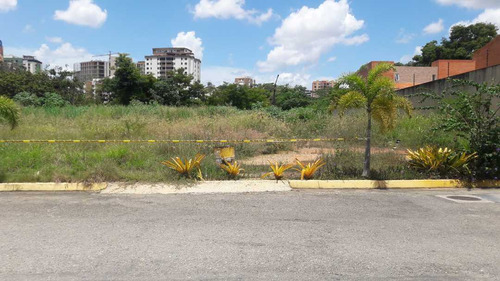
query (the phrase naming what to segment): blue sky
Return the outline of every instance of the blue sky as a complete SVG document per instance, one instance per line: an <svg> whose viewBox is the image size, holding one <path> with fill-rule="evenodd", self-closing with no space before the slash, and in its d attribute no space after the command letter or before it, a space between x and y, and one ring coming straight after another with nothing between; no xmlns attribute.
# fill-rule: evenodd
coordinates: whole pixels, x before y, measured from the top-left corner
<svg viewBox="0 0 500 281"><path fill-rule="evenodd" d="M309 87L312 81L318 79L333 79L347 72L356 70L363 64L372 60L406 61L418 52L418 47L429 41L448 35L449 29L453 24L486 21L500 25L500 0L492 0L307 0L143 0L0 0L0 38L3 42L6 55L32 54L49 65L69 65L110 51L128 53L137 61L150 54L153 47L191 47L202 59L202 81L218 84L233 81L235 76L251 75L259 82L271 82L277 73L281 73L281 83L300 84Z"/></svg>

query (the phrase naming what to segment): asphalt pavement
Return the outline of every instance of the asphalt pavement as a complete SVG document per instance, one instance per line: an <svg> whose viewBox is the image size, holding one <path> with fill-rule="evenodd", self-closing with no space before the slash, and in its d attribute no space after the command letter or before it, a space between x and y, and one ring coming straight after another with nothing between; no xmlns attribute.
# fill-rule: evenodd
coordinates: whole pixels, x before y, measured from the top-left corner
<svg viewBox="0 0 500 281"><path fill-rule="evenodd" d="M117 195L78 193L0 193L0 280L500 280L500 190L467 191L463 190L412 191L374 190L343 191L300 191L269 193L189 195ZM469 195L473 194L489 200L460 203L442 198L436 195Z"/></svg>

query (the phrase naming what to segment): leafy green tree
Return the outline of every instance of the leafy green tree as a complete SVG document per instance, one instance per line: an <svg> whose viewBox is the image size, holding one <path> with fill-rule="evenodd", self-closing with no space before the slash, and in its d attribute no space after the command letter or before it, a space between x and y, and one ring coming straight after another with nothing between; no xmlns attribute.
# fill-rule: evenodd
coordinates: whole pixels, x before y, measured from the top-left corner
<svg viewBox="0 0 500 281"><path fill-rule="evenodd" d="M175 88L173 84L166 80L160 79L154 83L153 87L149 90L152 99L162 105L173 106L180 106L180 96L178 92Z"/></svg>
<svg viewBox="0 0 500 281"><path fill-rule="evenodd" d="M48 92L53 92L58 94L65 100L74 105L83 103L85 100L85 96L83 93L83 89L84 83L77 80L74 76L72 71L63 70L61 67L56 67L51 69L46 72L50 78L51 83L53 90Z"/></svg>
<svg viewBox="0 0 500 281"><path fill-rule="evenodd" d="M184 74L184 69L179 69L169 74L168 78L155 81L150 89L148 90L152 100L164 105L177 106L189 106L203 103L205 99L205 93L204 86L198 82L193 82L193 76Z"/></svg>
<svg viewBox="0 0 500 281"><path fill-rule="evenodd" d="M311 104L311 98L306 95L306 88L301 86L297 86L293 88L285 87L284 89L280 89L280 91L276 99L277 104L276 105L280 107L284 110L289 110L293 108L305 107Z"/></svg>
<svg viewBox="0 0 500 281"><path fill-rule="evenodd" d="M116 67L115 76L112 80L113 82L106 81L106 86L108 91L112 93L111 97L119 103L124 105L128 105L133 99L140 99L143 95L143 88L141 84L141 75L139 70L133 62L132 59L121 53L116 60Z"/></svg>
<svg viewBox="0 0 500 281"><path fill-rule="evenodd" d="M410 115L412 108L411 102L405 98L397 95L395 92L395 86L393 80L382 75L393 69L392 65L385 63L381 63L368 72L368 76L365 78L356 73L347 75L340 79L337 88L343 88L348 90L343 91L344 94L337 99L339 100L333 100L332 109L338 108L341 115L349 108L364 108L367 113L366 145L365 152L364 168L362 176L366 178L370 177L371 144L372 126L372 119L379 123L382 131L394 128L399 109L403 109Z"/></svg>
<svg viewBox="0 0 500 281"><path fill-rule="evenodd" d="M83 93L83 83L80 82L72 78L73 73L57 68L39 72L33 74L23 69L4 69L0 68L0 92L4 93L9 97L13 97L19 93L26 92L33 94L38 97L43 97L45 93L49 92L59 94L66 100L73 104L79 104L84 96Z"/></svg>
<svg viewBox="0 0 500 281"><path fill-rule="evenodd" d="M269 106L269 97L268 93L265 89L259 88L250 88L246 86L242 86L233 84L227 84L219 86L216 90L208 99L207 103L210 105L221 105L234 106L240 109L245 109L247 110L252 108L252 105L259 103L265 106Z"/></svg>
<svg viewBox="0 0 500 281"><path fill-rule="evenodd" d="M20 117L20 110L18 106L16 105L14 101L4 96L0 96L0 123L6 123L10 125L13 130L18 124Z"/></svg>
<svg viewBox="0 0 500 281"><path fill-rule="evenodd" d="M203 85L198 82L193 82L194 78L190 75L186 75L184 72L184 69L177 69L176 71L171 73L169 78L167 80L173 85L174 89L177 93L180 98L180 105L184 106L188 106L193 104L197 104L204 100L204 96Z"/></svg>
<svg viewBox="0 0 500 281"><path fill-rule="evenodd" d="M490 85L486 83L480 84L471 81L461 80L454 80L454 86L449 90L439 94L428 94L426 98L431 97L438 102L437 108L441 114L442 118L440 125L435 129L455 133L460 137L468 141L465 149L472 153L476 152L478 156L473 162L472 177L478 179L497 179L500 175L500 156L499 152L500 136L500 119L498 113L500 94L500 85Z"/></svg>
<svg viewBox="0 0 500 281"><path fill-rule="evenodd" d="M451 31L450 38L443 38L440 45L436 40L427 43L422 49L422 54L414 56L413 61L408 63L409 65L424 66L430 66L432 62L441 59L471 59L474 52L478 50L484 46L497 36L497 32L498 28L493 24L481 23L478 23L467 26L459 25L454 26Z"/></svg>

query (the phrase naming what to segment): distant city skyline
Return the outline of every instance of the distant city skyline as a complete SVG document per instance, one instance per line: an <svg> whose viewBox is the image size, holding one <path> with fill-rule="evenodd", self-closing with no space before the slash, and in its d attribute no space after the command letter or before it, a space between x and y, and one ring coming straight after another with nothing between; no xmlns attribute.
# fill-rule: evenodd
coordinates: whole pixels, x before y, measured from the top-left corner
<svg viewBox="0 0 500 281"><path fill-rule="evenodd" d="M314 80L333 80L345 73L353 71L365 63L375 60L406 62L419 52L421 45L448 36L450 27L460 23L491 22L500 27L500 1L482 0L415 0L405 1L383 0L378 1L366 0L281 0L275 1L253 0L187 0L171 1L153 0L145 2L131 0L115 1L93 0L0 0L0 25L4 27L0 38L3 42L4 55L30 55L47 64L72 67L75 63L92 60L94 55L116 52L128 53L136 62L151 54L151 49L161 47L187 47L202 61L201 78L203 83L211 82L218 85L225 81L232 83L236 77L251 76L258 83L274 83L275 75L280 74L279 84L303 85L310 88Z"/></svg>

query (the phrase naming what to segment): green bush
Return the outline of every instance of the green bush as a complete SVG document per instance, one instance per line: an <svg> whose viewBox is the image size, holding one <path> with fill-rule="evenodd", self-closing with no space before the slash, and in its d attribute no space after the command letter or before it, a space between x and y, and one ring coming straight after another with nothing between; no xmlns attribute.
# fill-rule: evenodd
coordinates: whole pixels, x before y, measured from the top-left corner
<svg viewBox="0 0 500 281"><path fill-rule="evenodd" d="M477 153L478 157L471 165L471 172L472 179L491 179L498 178L499 174L498 168L500 165L499 145L500 141L500 118L498 114L500 91L500 85L490 85L487 83L479 84L471 81L459 80L453 80L454 85L451 89L440 94L428 94L428 97L438 100L438 104L437 108L441 114L441 121L436 130L443 131L456 134L460 138L466 139L466 143L463 149L471 153Z"/></svg>
<svg viewBox="0 0 500 281"><path fill-rule="evenodd" d="M59 94L53 93L45 93L45 94L42 100L43 102L43 106L46 107L62 107L68 105L68 102L63 99Z"/></svg>
<svg viewBox="0 0 500 281"><path fill-rule="evenodd" d="M16 94L13 99L13 100L17 102L23 106L40 106L42 103L42 99L41 99L34 94L32 94L28 92L22 92L17 94Z"/></svg>

